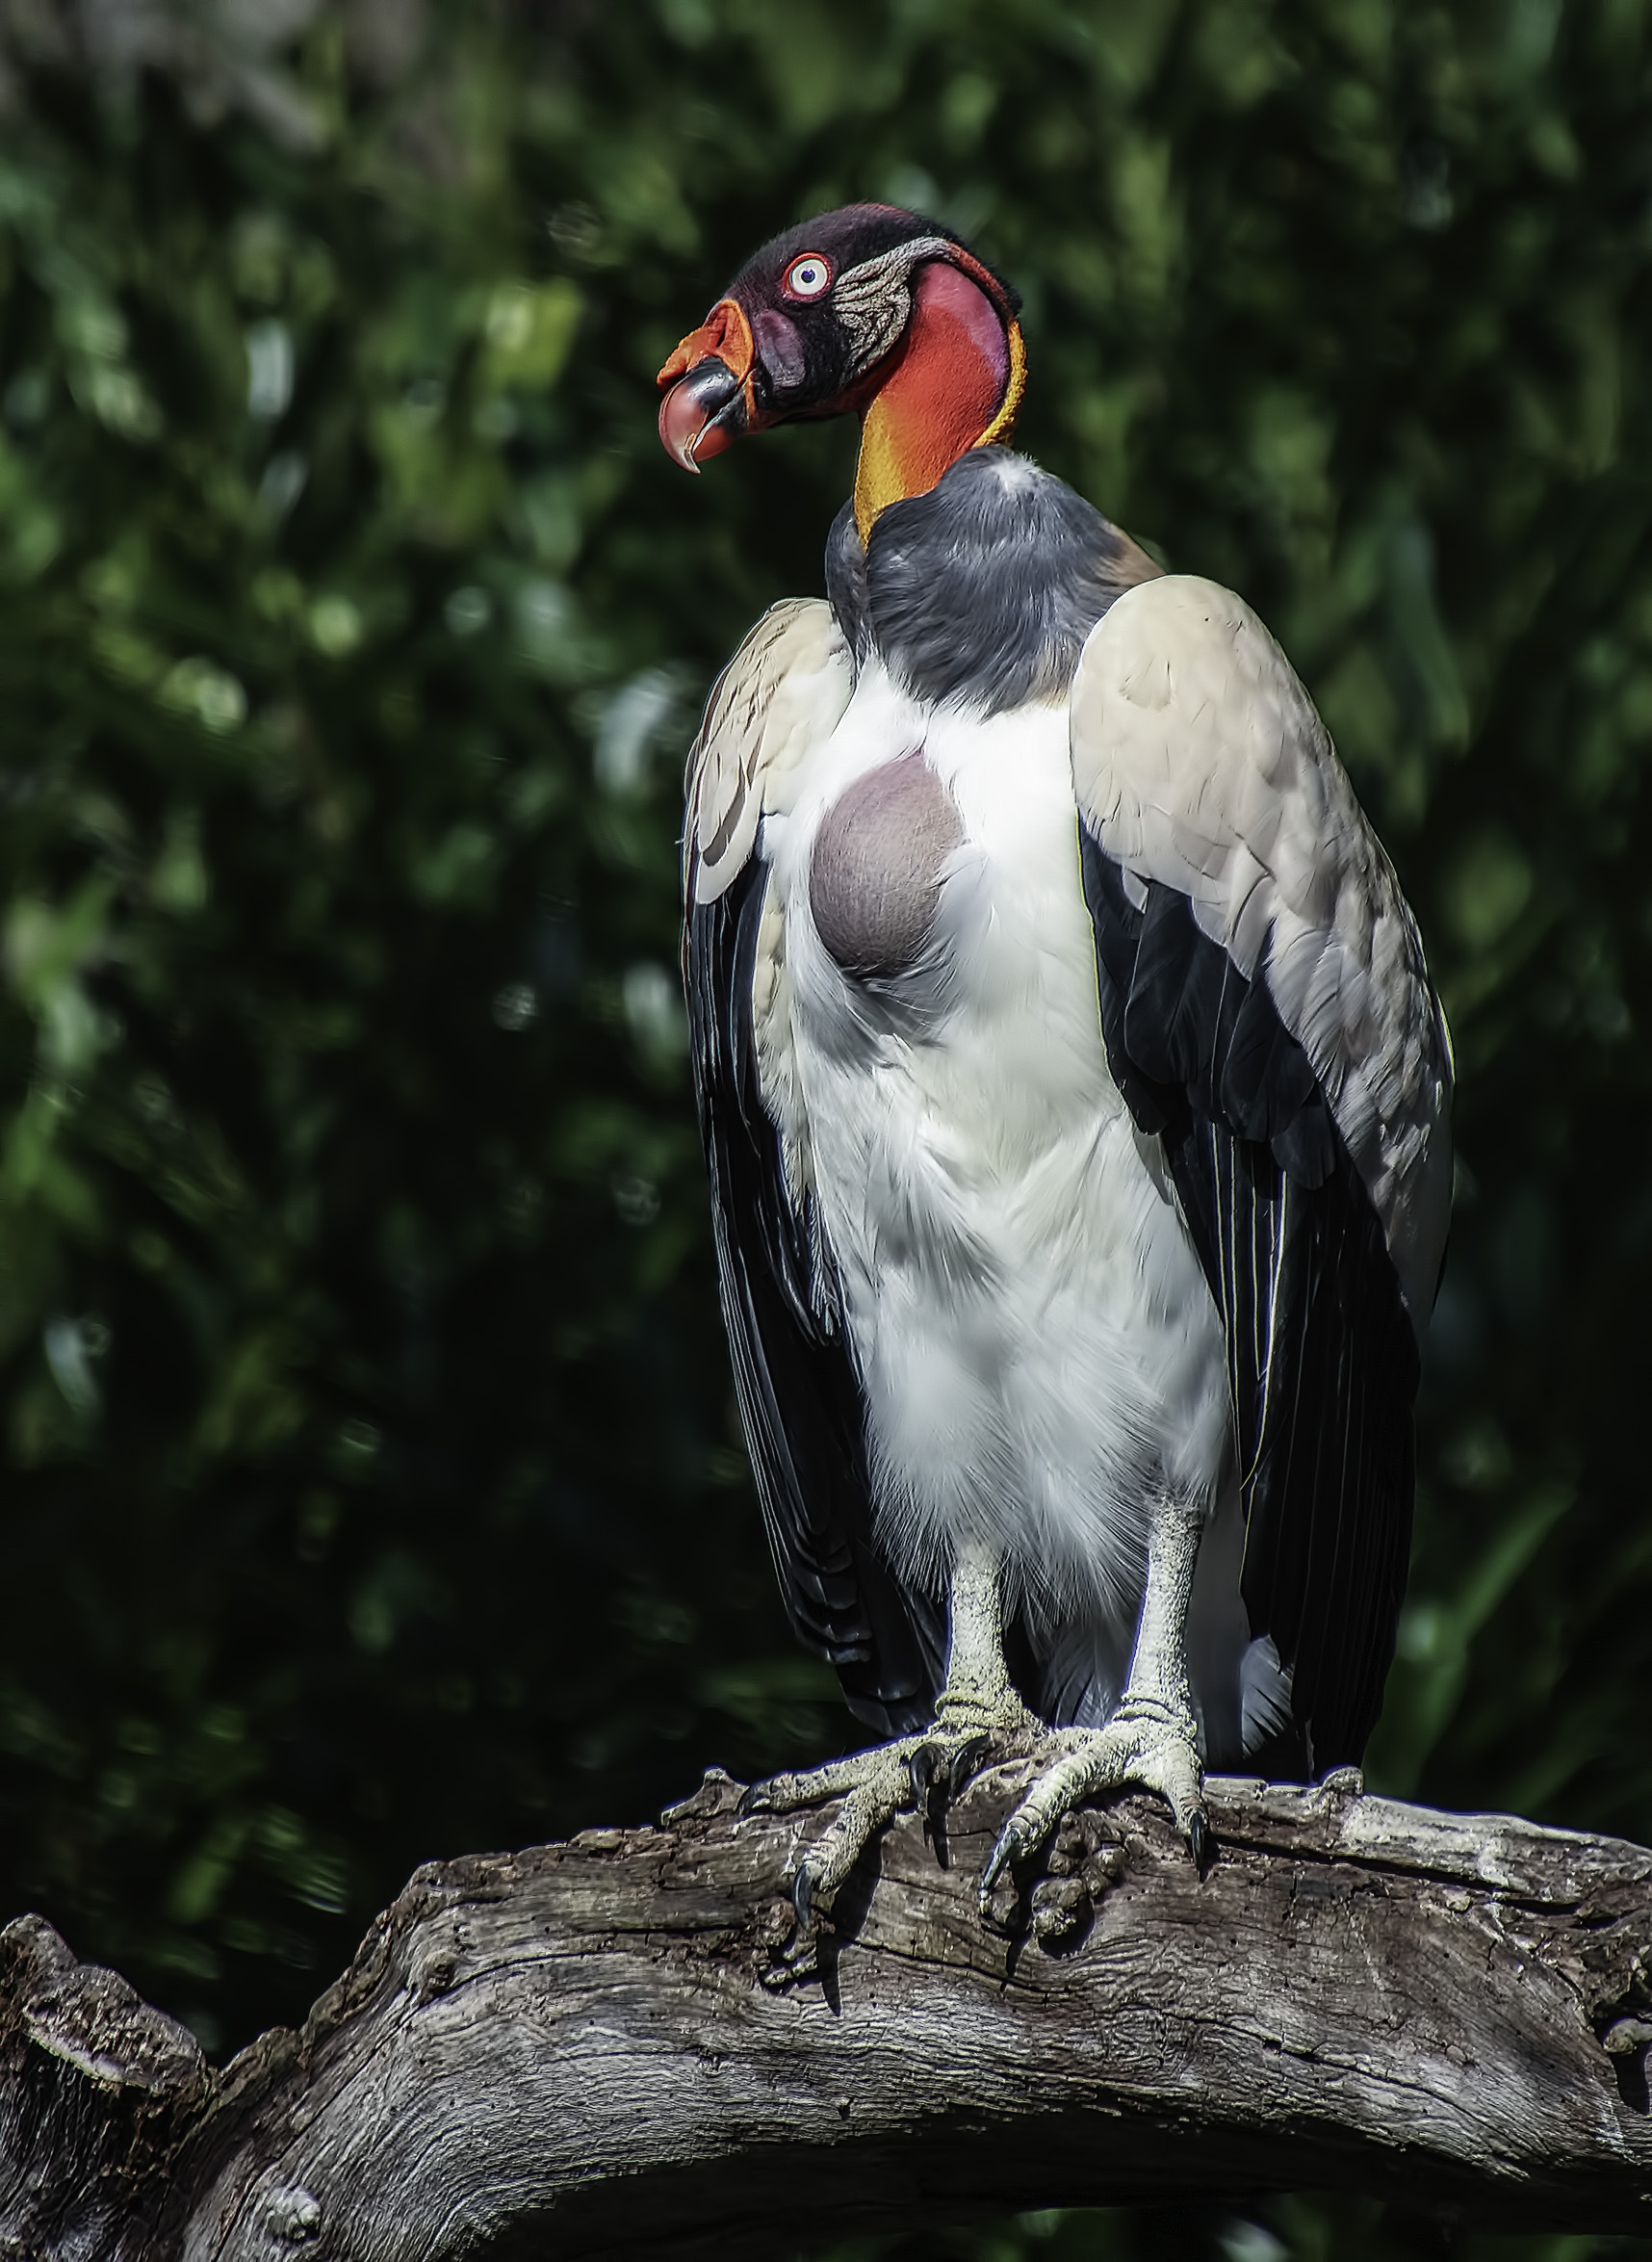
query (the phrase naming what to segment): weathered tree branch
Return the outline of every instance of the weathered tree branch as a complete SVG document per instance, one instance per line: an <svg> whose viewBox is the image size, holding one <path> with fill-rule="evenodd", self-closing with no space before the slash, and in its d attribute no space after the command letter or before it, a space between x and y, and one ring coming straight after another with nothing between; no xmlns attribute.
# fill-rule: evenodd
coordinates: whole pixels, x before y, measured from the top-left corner
<svg viewBox="0 0 1652 2262"><path fill-rule="evenodd" d="M0 2254L262 2262L298 2249L363 2262L648 2251L726 2256L977 2210L1325 2185L1471 2209L1478 2223L1652 2229L1652 1852L1501 1817L1455 1817L1359 1795L1353 1777L1309 1791L1218 1780L1209 1787L1221 1856L1202 1884L1157 1809L1134 1800L1071 1823L1034 1905L1036 1927L1010 1942L981 1927L974 1883L1014 1776L978 1784L954 1815L946 1870L910 1819L892 1832L809 1979L787 1979L776 1961L789 1913L778 1890L798 1825L732 1816L733 1786L716 1775L657 1830L589 1832L569 1844L421 1869L299 2032L270 2033L215 2075L189 2038L112 1974L81 1965L38 1917L0 1933Z"/></svg>

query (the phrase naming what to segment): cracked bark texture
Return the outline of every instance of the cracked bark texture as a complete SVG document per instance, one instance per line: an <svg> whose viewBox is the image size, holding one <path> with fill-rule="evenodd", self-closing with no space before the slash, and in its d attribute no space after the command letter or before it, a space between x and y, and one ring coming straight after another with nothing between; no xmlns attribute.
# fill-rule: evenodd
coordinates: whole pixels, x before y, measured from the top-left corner
<svg viewBox="0 0 1652 2262"><path fill-rule="evenodd" d="M846 1885L813 1973L789 1975L778 1960L790 1916L780 1886L790 1858L831 1816L734 1818L735 1784L715 1774L656 1829L590 1831L567 1844L422 1868L298 2032L267 2034L219 2073L207 2070L192 2039L112 1974L80 1964L39 1917L0 1933L0 2255L265 2262L300 2254L372 2262L630 2253L735 2256L978 2211L1329 2185L1464 2210L1477 2225L1652 2231L1652 1852L1498 1816L1458 1817L1361 1795L1352 1775L1312 1790L1213 1779L1208 1791L1220 1856L1202 1884L1159 1808L1131 1799L1071 1819L1008 1939L981 1926L975 1878L1024 1771L1006 1768L976 1784L952 1815L947 1868L906 1818Z"/></svg>

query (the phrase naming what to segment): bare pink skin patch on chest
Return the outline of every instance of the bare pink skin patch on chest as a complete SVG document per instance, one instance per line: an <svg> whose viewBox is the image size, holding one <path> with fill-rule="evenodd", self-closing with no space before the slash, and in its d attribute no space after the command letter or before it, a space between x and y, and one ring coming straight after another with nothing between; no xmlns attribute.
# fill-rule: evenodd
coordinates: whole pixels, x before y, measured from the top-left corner
<svg viewBox="0 0 1652 2262"><path fill-rule="evenodd" d="M810 905L822 943L841 971L857 978L893 977L911 970L929 940L937 910L943 864L965 836L961 817L945 787L917 751L878 767L851 785L828 810L815 836L810 869Z"/></svg>

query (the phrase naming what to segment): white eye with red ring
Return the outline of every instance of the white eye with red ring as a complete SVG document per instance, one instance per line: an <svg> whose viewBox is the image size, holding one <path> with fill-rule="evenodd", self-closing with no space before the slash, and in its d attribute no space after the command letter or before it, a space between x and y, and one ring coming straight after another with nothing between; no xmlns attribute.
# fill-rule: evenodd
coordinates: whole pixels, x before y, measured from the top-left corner
<svg viewBox="0 0 1652 2262"><path fill-rule="evenodd" d="M784 287L788 297L805 300L818 299L832 286L833 274L831 263L823 254L808 253L794 261L785 275Z"/></svg>

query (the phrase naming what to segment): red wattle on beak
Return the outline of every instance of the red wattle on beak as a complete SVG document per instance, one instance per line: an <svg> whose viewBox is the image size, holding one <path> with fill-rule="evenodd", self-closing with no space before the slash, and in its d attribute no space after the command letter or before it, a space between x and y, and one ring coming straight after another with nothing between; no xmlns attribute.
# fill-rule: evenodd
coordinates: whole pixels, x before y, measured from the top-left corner
<svg viewBox="0 0 1652 2262"><path fill-rule="evenodd" d="M742 308L726 299L716 305L705 325L681 342L658 375L658 383L665 389L658 424L665 451L684 469L696 473L702 462L725 451L753 421L751 376L756 351L750 326Z"/></svg>

